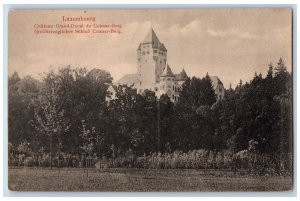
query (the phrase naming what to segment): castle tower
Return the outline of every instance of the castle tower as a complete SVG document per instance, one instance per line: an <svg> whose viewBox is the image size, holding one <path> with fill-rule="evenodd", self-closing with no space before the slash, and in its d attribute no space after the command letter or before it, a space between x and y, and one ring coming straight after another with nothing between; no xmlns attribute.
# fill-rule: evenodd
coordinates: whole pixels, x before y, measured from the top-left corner
<svg viewBox="0 0 300 201"><path fill-rule="evenodd" d="M175 76L172 71L167 62L166 61L166 65L162 74L160 77L160 95L165 94L167 94L171 100L172 101L174 102L177 101L176 90L177 92L176 88L177 86L175 80Z"/></svg>
<svg viewBox="0 0 300 201"><path fill-rule="evenodd" d="M160 42L156 34L152 28L151 28L145 39L140 43L138 49L136 50L137 54L137 73L124 75L116 84L124 84L131 87L136 88L138 93L142 93L144 90L148 89L155 92L156 97L159 98L162 94L167 94L171 101L175 103L180 101L180 94L184 83L188 78L188 76L184 68L183 68L181 72L177 74L173 74L171 69L167 62L167 50L163 43ZM215 92L217 96L218 100L223 99L225 92L223 84L217 76L210 76ZM113 88L109 88L109 90L114 90Z"/></svg>
<svg viewBox="0 0 300 201"><path fill-rule="evenodd" d="M137 88L139 93L146 89L150 89L154 91L158 90L157 86L160 79L160 75L161 75L166 64L167 56L167 50L163 43L160 42L156 34L152 28L151 28L145 39L140 44L137 50L137 59L138 79Z"/></svg>
<svg viewBox="0 0 300 201"><path fill-rule="evenodd" d="M188 77L184 68L183 68L181 72L180 73L176 78L176 80L180 86L183 84Z"/></svg>

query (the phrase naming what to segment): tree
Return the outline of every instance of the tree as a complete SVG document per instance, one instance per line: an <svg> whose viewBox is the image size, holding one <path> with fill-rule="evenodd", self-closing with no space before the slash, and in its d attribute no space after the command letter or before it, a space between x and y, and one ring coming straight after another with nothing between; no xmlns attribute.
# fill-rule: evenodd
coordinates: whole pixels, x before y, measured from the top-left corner
<svg viewBox="0 0 300 201"><path fill-rule="evenodd" d="M97 132L96 135L96 142L98 146L98 150L99 164L99 169L101 166L101 147L105 139L105 135L103 133Z"/></svg>
<svg viewBox="0 0 300 201"><path fill-rule="evenodd" d="M92 126L96 127L100 130L104 130L110 126L107 125L106 112L107 108L105 100L107 93L108 84L111 84L112 79L109 73L100 69L93 69L90 71L84 68L71 68L71 65L58 70L58 72L48 72L43 79L44 88L52 88L53 79L56 83L55 91L57 95L57 107L59 111L63 109L65 118L69 120L70 128L66 135L62 135L62 141L64 144L64 150L70 153L76 154L81 151L80 147L82 143L82 138L77 134L81 133L79 129L82 124L81 120L84 119Z"/></svg>
<svg viewBox="0 0 300 201"><path fill-rule="evenodd" d="M281 57L277 63L276 67L275 68L275 76L277 76L281 74L288 74L287 69L284 62L282 58Z"/></svg>
<svg viewBox="0 0 300 201"><path fill-rule="evenodd" d="M50 88L45 88L44 95L40 99L40 107L41 107L40 111L35 110L35 118L32 122L36 129L41 133L45 134L49 137L50 141L50 166L52 170L52 160L53 152L52 154L53 149L52 145L54 135L57 139L58 157L58 167L60 172L60 151L62 147L62 140L61 135L67 132L70 128L69 121L65 117L65 111L58 108L58 98L57 91L55 90L57 86L55 80L53 80L53 87L49 89Z"/></svg>
<svg viewBox="0 0 300 201"><path fill-rule="evenodd" d="M160 114L161 116L160 110L160 106L158 97L156 97L155 92L149 90L145 90L142 94L137 94L137 101L134 109L136 117L135 122L137 126L139 133L138 138L140 142L138 147L134 147L135 152L139 155L148 154L151 152L159 151L160 147L160 139L161 129Z"/></svg>
<svg viewBox="0 0 300 201"><path fill-rule="evenodd" d="M272 79L273 77L273 64L271 63L270 62L269 67L266 78L268 79Z"/></svg>
<svg viewBox="0 0 300 201"><path fill-rule="evenodd" d="M240 89L243 85L243 82L241 78L240 80L239 85Z"/></svg>
<svg viewBox="0 0 300 201"><path fill-rule="evenodd" d="M210 106L214 103L216 102L216 95L215 95L211 80L208 75L207 76L201 79L194 77L191 79L187 79L183 85L180 93L179 104L186 104L186 106L190 107L194 110L203 105L207 105Z"/></svg>
<svg viewBox="0 0 300 201"><path fill-rule="evenodd" d="M8 139L15 147L19 144L24 140L31 142L32 149L36 151L44 139L37 140L36 136L36 132L34 128L29 122L33 119L34 115L34 109L38 107L38 96L40 92L41 88L41 83L35 79L29 76L27 76L21 79L16 72L9 78L8 91L8 125L9 131Z"/></svg>
<svg viewBox="0 0 300 201"><path fill-rule="evenodd" d="M180 131L173 130L176 137L176 147L186 150L202 148L205 146L205 140L211 137L209 133L213 133L213 127L209 128L204 124L211 121L209 117L207 122L203 119L199 111L205 108L210 108L216 101L216 96L212 84L210 77L208 75L201 79L194 77L191 79L187 79L183 85L181 90L180 95L179 101L176 106L176 115L178 118L178 122L179 126L175 128Z"/></svg>
<svg viewBox="0 0 300 201"><path fill-rule="evenodd" d="M20 78L17 72L15 72L11 75L13 76L10 76L8 81L9 89L12 90L17 91L18 89L16 85L21 79Z"/></svg>
<svg viewBox="0 0 300 201"><path fill-rule="evenodd" d="M107 144L114 144L119 150L117 151L123 152L127 151L131 146L131 137L130 135L134 132L136 124L137 117L135 114L135 108L137 100L137 90L125 85L121 85L116 88L116 99L111 101L108 107L108 113L110 120L110 126L114 127L113 131L108 129L108 139Z"/></svg>
<svg viewBox="0 0 300 201"><path fill-rule="evenodd" d="M159 151L163 151L164 152L171 148L171 144L173 136L172 129L174 122L174 105L171 101L168 95L164 94L158 99L158 118L157 120L159 125L158 126L158 131L157 140L158 146L157 150ZM165 145L169 144L168 145L168 146Z"/></svg>
<svg viewBox="0 0 300 201"><path fill-rule="evenodd" d="M275 87L278 89L276 95L284 94L287 93L288 89L290 88L292 79L290 74L288 72L284 62L282 58L280 58L275 68L274 84L274 88Z"/></svg>
<svg viewBox="0 0 300 201"><path fill-rule="evenodd" d="M87 129L87 124L86 126L85 120L82 120L82 127L81 132L79 136L84 140L82 145L81 148L85 152L86 156L85 159L86 157L85 165L86 163L86 168L89 168L91 164L91 159L90 158L95 148L95 142L94 142L97 138L96 139L97 134L96 129L95 127L92 127L92 130ZM87 174L87 178L88 176L88 169L86 170Z"/></svg>

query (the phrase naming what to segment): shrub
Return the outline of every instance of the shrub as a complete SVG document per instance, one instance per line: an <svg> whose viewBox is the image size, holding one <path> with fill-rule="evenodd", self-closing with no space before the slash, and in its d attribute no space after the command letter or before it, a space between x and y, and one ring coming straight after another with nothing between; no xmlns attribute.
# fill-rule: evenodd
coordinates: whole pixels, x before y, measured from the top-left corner
<svg viewBox="0 0 300 201"><path fill-rule="evenodd" d="M9 160L8 162L9 166L18 166L18 157L17 159L14 155L10 155Z"/></svg>
<svg viewBox="0 0 300 201"><path fill-rule="evenodd" d="M115 167L135 167L136 161L137 161L137 157L134 152L131 149L127 151L124 155L125 156L120 156L114 160L112 164L111 165Z"/></svg>
<svg viewBox="0 0 300 201"><path fill-rule="evenodd" d="M45 167L50 167L50 156L48 155L44 155L40 160L39 162L40 166Z"/></svg>
<svg viewBox="0 0 300 201"><path fill-rule="evenodd" d="M79 167L79 160L80 162L79 157L76 156L72 156L71 159L71 167Z"/></svg>
<svg viewBox="0 0 300 201"><path fill-rule="evenodd" d="M26 157L24 161L24 166L28 167L32 167L36 165L36 160L32 157Z"/></svg>
<svg viewBox="0 0 300 201"><path fill-rule="evenodd" d="M137 157L136 160L135 167L140 168L145 168L146 166L146 157Z"/></svg>
<svg viewBox="0 0 300 201"><path fill-rule="evenodd" d="M30 142L29 144L26 140L24 141L20 144L18 145L17 150L20 154L24 154L26 156L32 156L33 153L31 148L30 147Z"/></svg>
<svg viewBox="0 0 300 201"><path fill-rule="evenodd" d="M17 159L18 157L17 161L18 159L18 166L24 166L25 156L25 154L18 154Z"/></svg>
<svg viewBox="0 0 300 201"><path fill-rule="evenodd" d="M257 175L291 175L292 171L292 163L291 154L283 155L279 157L276 153L272 154L264 154L253 152L255 151L244 150L234 154L230 151L220 151L199 149L187 152L177 151L170 153L152 153L139 157L131 150L129 150L122 155L120 154L115 160L103 158L101 161L101 167L141 168L158 169L230 169L235 171L233 173ZM27 156L23 153L9 155L9 166L26 166L31 167L33 166L50 167L50 155L41 150L37 154L31 153L31 156ZM85 156L73 155L61 152L60 161L60 167L85 167L86 160ZM99 160L95 153L89 160L90 167L94 168ZM54 156L52 159L52 163L53 167L57 167L58 163L58 156ZM97 164L98 168L100 168L100 164Z"/></svg>

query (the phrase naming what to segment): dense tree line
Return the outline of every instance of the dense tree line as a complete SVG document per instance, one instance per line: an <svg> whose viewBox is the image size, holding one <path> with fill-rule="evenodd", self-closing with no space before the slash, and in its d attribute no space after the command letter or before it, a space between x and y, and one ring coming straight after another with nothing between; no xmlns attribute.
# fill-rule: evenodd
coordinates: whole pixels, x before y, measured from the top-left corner
<svg viewBox="0 0 300 201"><path fill-rule="evenodd" d="M147 90L138 95L136 89L126 85L114 86L116 93L116 99L107 102L106 97L111 95L107 90L112 81L112 77L108 72L98 69L94 69L90 71L68 67L61 69L56 73L52 72L46 73L41 82L30 77L20 78L16 72L9 79L9 142L13 147L24 146L24 142L28 143L33 152L37 152L41 149L55 153L59 151L71 154L80 154L84 152L108 157L124 155L129 152L139 156L146 156L155 152L168 153L176 151L187 151L201 149L221 151L226 150L236 153L242 150L248 150L252 141L256 152L276 155L285 158L291 153L292 133L292 78L281 58L274 67L270 64L266 77L256 73L251 81L244 84L242 82L234 89L230 88L226 91L224 99L217 101L208 75L201 79L196 77L188 78L183 85L178 103L172 103L166 94L157 99L153 91Z"/></svg>

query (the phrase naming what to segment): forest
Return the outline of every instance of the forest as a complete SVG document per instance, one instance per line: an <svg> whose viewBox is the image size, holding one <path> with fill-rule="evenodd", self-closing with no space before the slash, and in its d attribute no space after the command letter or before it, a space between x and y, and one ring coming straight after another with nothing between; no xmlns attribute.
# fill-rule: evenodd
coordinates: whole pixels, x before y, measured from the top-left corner
<svg viewBox="0 0 300 201"><path fill-rule="evenodd" d="M54 71L46 72L40 80L35 79L30 76L20 77L16 71L9 77L8 90L8 122L9 166L46 166L73 167L94 166L98 160L109 161L110 166L118 167L161 168L254 168L276 174L286 173L291 175L292 167L292 100L292 74L288 72L284 61L280 58L275 65L269 64L266 68L266 76L255 73L251 81L245 83L241 80L237 86L226 89L224 99L217 101L209 75L202 78L194 77L188 78L182 86L179 101L175 103L171 102L166 94L157 99L153 91L147 90L140 94L132 87L124 85L113 86L116 91L116 100L105 101L111 94L107 91L108 87L113 84L113 79L109 72L99 69L74 68L70 66ZM90 158L89 164L85 158Z"/></svg>

